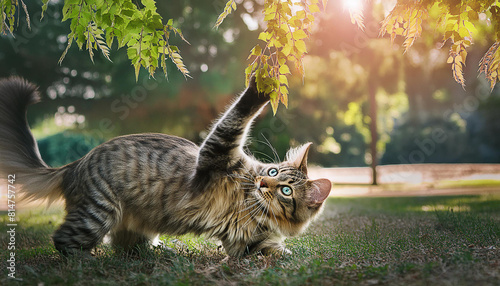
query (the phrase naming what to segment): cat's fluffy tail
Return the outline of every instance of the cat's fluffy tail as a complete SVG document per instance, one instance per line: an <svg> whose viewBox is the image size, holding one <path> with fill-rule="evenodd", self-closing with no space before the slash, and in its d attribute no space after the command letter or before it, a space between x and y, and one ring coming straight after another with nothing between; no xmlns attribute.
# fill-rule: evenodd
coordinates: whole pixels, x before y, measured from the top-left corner
<svg viewBox="0 0 500 286"><path fill-rule="evenodd" d="M15 179L14 187L17 194L20 190L23 195L23 199L33 200L43 198L47 198L51 201L63 195L61 187L64 169L57 169L49 168L42 159L39 152L37 144L30 130L26 117L26 113L28 105L37 103L40 99L36 86L19 77L13 77L0 80L0 176L0 180Z"/></svg>

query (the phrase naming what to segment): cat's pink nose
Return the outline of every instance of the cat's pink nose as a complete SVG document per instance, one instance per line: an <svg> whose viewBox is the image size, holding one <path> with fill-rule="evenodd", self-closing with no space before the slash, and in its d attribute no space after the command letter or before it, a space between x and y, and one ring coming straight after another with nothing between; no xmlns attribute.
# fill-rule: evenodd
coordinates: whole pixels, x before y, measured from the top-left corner
<svg viewBox="0 0 500 286"><path fill-rule="evenodd" d="M260 182L260 187L263 188L263 187L267 188L268 186L264 180L262 179Z"/></svg>

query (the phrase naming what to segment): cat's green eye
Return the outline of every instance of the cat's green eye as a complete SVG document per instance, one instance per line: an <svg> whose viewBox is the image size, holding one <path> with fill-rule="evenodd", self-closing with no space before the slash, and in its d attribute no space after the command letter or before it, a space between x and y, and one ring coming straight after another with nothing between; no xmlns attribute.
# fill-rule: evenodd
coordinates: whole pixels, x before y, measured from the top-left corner
<svg viewBox="0 0 500 286"><path fill-rule="evenodd" d="M283 186L282 188L281 186L281 191L284 195L289 196L292 194L292 190L291 187L287 186Z"/></svg>
<svg viewBox="0 0 500 286"><path fill-rule="evenodd" d="M271 168L270 170L269 168L268 175L272 177L273 177L277 176L278 172L279 171L275 168Z"/></svg>

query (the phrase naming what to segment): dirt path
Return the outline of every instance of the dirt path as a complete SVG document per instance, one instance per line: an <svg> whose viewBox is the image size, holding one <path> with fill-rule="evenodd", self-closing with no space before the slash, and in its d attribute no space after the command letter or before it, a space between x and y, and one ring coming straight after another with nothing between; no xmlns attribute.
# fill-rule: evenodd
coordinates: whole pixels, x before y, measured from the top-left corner
<svg viewBox="0 0 500 286"><path fill-rule="evenodd" d="M500 164L416 164L412 165L386 165L377 167L379 186L372 186L372 173L370 167L334 168L309 168L309 176L314 179L319 178L328 178L334 183L331 196L343 197L373 196L426 196L486 194L491 193L500 194ZM478 182L478 187L473 185Z"/></svg>
<svg viewBox="0 0 500 286"><path fill-rule="evenodd" d="M378 180L379 184L432 184L442 181L473 180L495 180L500 182L500 164L402 164L400 165L387 165L377 166ZM371 184L372 180L372 172L370 167L349 167L331 168L309 167L309 174L311 178L318 178L322 177L327 178L336 184Z"/></svg>
<svg viewBox="0 0 500 286"><path fill-rule="evenodd" d="M347 185L337 186L334 185L330 195L332 197L383 197L414 196L436 196L459 195L470 195L489 194L500 195L500 187L475 187L453 188L446 188L442 189L430 188L423 186L401 186L400 189L388 189L378 186L362 186L356 185L351 186Z"/></svg>

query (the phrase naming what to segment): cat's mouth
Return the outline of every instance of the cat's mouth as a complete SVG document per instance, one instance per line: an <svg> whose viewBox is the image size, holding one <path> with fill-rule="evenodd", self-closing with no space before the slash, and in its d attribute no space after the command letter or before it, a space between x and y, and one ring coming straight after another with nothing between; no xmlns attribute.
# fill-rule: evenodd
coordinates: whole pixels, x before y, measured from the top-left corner
<svg viewBox="0 0 500 286"><path fill-rule="evenodd" d="M268 185L264 180L265 179L261 179L259 183L258 184L258 189L260 190L262 188L266 188L270 187Z"/></svg>
<svg viewBox="0 0 500 286"><path fill-rule="evenodd" d="M262 179L258 179L256 183L255 182L256 188L257 190L260 195L263 196L264 194L264 190L262 189L267 188L269 187L267 183Z"/></svg>
<svg viewBox="0 0 500 286"><path fill-rule="evenodd" d="M269 190L269 186L265 181L264 179L260 179L256 184L257 189L257 193L261 196L260 197L267 201L271 200L272 199L272 195L270 191Z"/></svg>

